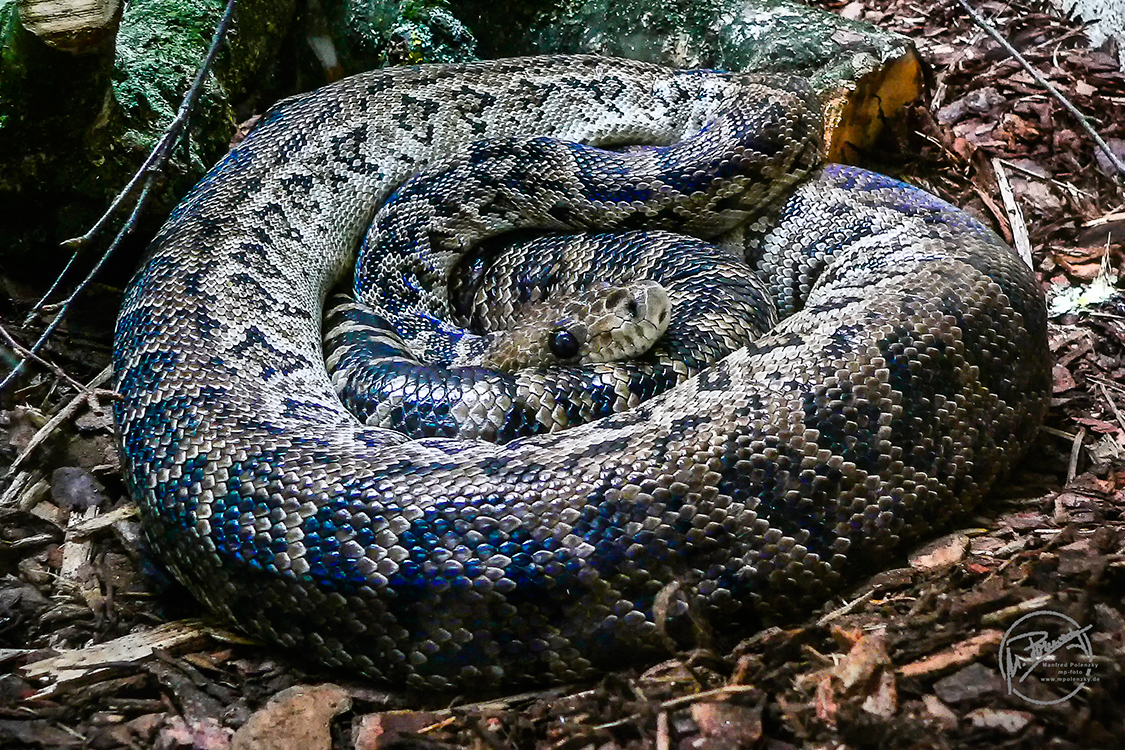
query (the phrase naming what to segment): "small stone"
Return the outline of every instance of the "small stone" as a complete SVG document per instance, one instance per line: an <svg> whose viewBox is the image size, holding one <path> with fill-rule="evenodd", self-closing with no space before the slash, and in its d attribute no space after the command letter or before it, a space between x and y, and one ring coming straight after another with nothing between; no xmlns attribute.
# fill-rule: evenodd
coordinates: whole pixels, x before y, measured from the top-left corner
<svg viewBox="0 0 1125 750"><path fill-rule="evenodd" d="M934 690L938 697L947 703L957 703L1000 692L1003 685L1002 681L997 672L979 663L973 663L953 674L938 681L934 684Z"/></svg>
<svg viewBox="0 0 1125 750"><path fill-rule="evenodd" d="M969 546L969 538L962 534L954 533L941 538L925 546L908 556L908 561L913 569L924 572L941 570L954 566L963 559Z"/></svg>
<svg viewBox="0 0 1125 750"><path fill-rule="evenodd" d="M366 715L358 719L353 728L353 745L356 750L379 750L403 739L403 735L413 734L442 720L437 714L429 712L407 711L390 711Z"/></svg>
<svg viewBox="0 0 1125 750"><path fill-rule="evenodd" d="M51 499L58 507L74 510L102 506L108 501L104 486L89 472L82 468L70 466L57 468L51 477Z"/></svg>
<svg viewBox="0 0 1125 750"><path fill-rule="evenodd" d="M1016 734L1029 724L1034 717L1029 713L1014 710L1002 709L981 708L970 712L966 715L974 727L1000 730L1008 734Z"/></svg>

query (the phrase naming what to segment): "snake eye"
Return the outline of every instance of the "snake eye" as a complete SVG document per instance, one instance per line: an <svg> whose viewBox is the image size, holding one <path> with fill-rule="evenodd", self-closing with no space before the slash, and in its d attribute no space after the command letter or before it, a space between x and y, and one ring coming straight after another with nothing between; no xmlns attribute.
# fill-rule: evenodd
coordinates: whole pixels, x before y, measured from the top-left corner
<svg viewBox="0 0 1125 750"><path fill-rule="evenodd" d="M552 354L560 359L569 359L579 355L579 343L576 337L572 333L565 329L556 329L550 333L549 342L549 347Z"/></svg>

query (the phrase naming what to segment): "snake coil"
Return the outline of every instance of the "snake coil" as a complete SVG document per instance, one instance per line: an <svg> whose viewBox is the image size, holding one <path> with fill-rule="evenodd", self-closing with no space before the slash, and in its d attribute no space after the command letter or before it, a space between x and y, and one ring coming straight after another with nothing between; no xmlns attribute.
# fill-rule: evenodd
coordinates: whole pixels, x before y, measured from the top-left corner
<svg viewBox="0 0 1125 750"><path fill-rule="evenodd" d="M495 445L442 438L413 439L362 424L341 407L321 355L321 309L328 290L353 260L361 235L391 191L420 169L479 140L537 135L609 147L632 142L664 146L692 139L749 90L764 94L750 115L762 137L754 153L783 153L789 165L806 160L807 97L791 82L582 56L534 58L387 70L364 74L276 105L245 140L212 169L171 215L126 294L115 339L116 417L127 478L152 546L199 600L256 635L332 664L407 684L441 687L535 680L569 680L661 646L652 603L670 583L679 587L667 610L673 624L689 610L727 626L825 599L853 570L974 505L1026 448L1044 412L1049 374L1043 300L1032 273L992 232L946 203L889 178L849 167L825 166L792 188L793 167L767 160L754 192L768 212L744 215L746 245L784 315L777 327L685 383L630 410L568 430ZM642 210L692 204L691 174L651 194Z"/></svg>

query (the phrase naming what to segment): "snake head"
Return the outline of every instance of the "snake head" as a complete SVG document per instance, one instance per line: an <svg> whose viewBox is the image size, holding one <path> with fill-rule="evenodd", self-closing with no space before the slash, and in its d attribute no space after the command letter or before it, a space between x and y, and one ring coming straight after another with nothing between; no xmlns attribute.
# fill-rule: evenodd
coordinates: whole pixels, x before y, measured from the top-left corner
<svg viewBox="0 0 1125 750"><path fill-rule="evenodd" d="M663 286L649 279L620 284L598 283L586 290L555 300L527 304L518 311L513 328L496 335L491 350L483 357L483 366L511 372L518 369L565 364L586 364L627 360L644 353L663 335L671 318L672 302Z"/></svg>

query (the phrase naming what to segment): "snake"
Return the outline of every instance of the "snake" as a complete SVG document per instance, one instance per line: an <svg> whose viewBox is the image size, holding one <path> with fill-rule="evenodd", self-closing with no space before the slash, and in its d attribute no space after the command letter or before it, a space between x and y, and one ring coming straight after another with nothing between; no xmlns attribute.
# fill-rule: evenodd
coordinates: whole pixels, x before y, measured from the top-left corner
<svg viewBox="0 0 1125 750"><path fill-rule="evenodd" d="M660 66L594 56L549 56L366 72L280 102L183 199L157 234L125 294L114 340L115 414L124 474L152 550L199 601L248 633L325 665L416 688L441 689L574 681L690 645L700 622L732 637L824 603L858 574L973 507L1012 467L1032 439L1046 409L1050 369L1043 295L1029 266L983 223L928 193L872 171L821 162L815 94L797 79ZM474 144L554 139L565 149L673 148L717 134L721 154L700 150L701 167L635 176L633 193L569 198L582 229L645 230L648 217L743 248L782 312L779 324L682 383L634 407L569 429L494 443L444 437L412 437L364 423L345 409L322 359L322 312L326 297L355 261L362 238L394 192L423 170L474 150ZM436 235L436 254L460 231Z"/></svg>
<svg viewBox="0 0 1125 750"><path fill-rule="evenodd" d="M329 372L344 405L367 424L390 428L417 437L438 435L506 442L521 436L559 430L628 409L678 384L764 333L776 322L776 308L763 283L739 251L686 235L660 230L637 230L622 233L552 234L470 255L472 268L457 274L439 271L433 275L446 304L396 314L383 305L362 304L346 293L331 302L326 313L325 356ZM372 278L402 278L382 271Z"/></svg>

